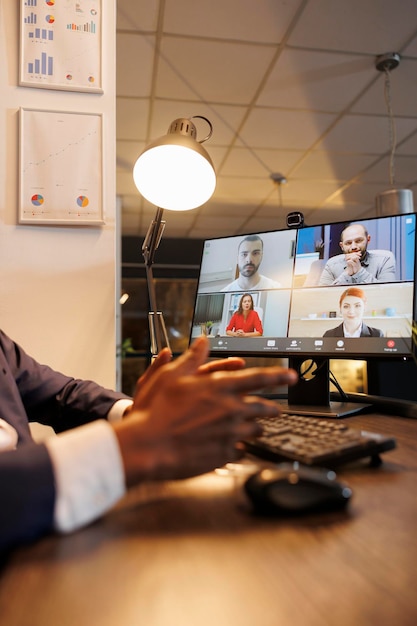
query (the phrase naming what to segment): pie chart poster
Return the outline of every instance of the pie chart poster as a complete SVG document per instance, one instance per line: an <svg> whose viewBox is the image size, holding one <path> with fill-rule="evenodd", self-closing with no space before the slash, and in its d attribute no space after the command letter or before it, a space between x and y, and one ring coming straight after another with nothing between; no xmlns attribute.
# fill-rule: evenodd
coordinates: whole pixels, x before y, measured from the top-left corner
<svg viewBox="0 0 417 626"><path fill-rule="evenodd" d="M102 163L102 116L96 114L74 113L28 109L20 109L20 174L19 223L86 224L103 224Z"/></svg>

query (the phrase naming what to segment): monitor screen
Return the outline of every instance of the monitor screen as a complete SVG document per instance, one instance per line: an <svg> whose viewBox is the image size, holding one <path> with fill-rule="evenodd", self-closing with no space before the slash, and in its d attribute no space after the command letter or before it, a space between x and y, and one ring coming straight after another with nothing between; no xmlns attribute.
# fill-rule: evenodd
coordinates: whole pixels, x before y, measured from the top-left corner
<svg viewBox="0 0 417 626"><path fill-rule="evenodd" d="M358 222L342 222L211 239L204 241L191 333L191 341L201 334L208 334L211 356L306 357L385 359L411 358L413 352L412 323L416 318L416 213L365 219Z"/></svg>

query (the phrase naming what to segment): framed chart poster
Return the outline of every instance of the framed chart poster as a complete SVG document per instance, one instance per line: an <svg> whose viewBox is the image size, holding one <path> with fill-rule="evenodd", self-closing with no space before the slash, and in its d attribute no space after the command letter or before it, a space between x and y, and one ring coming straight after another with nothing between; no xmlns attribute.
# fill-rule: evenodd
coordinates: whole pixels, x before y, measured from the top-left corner
<svg viewBox="0 0 417 626"><path fill-rule="evenodd" d="M21 108L20 113L20 141L19 224L53 224L92 225L103 224L103 168L102 145L102 115L98 114L49 111Z"/></svg>
<svg viewBox="0 0 417 626"><path fill-rule="evenodd" d="M102 0L20 0L20 73L19 84L23 86L80 91L102 92L102 73L101 69L102 47Z"/></svg>

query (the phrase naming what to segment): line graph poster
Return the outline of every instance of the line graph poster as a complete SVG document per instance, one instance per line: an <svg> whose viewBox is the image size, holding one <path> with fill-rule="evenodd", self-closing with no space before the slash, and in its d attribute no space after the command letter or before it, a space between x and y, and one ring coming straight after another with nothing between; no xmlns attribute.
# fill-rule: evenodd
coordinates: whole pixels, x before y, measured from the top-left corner
<svg viewBox="0 0 417 626"><path fill-rule="evenodd" d="M53 89L80 91L102 92L101 63L102 38L101 34L102 0L21 0L20 21L20 85Z"/></svg>
<svg viewBox="0 0 417 626"><path fill-rule="evenodd" d="M20 113L20 171L19 222L31 224L76 224L80 225L103 224L103 196L102 115L98 114L45 111L21 108Z"/></svg>

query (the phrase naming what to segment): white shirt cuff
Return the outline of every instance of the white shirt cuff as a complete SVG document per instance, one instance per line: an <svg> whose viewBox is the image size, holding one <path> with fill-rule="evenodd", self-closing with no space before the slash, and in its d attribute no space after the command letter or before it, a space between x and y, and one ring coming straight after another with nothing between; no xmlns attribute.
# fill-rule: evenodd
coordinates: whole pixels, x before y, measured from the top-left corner
<svg viewBox="0 0 417 626"><path fill-rule="evenodd" d="M108 412L107 419L110 422L114 422L119 421L122 419L124 411L128 408L132 406L133 401L129 399L121 399L116 401Z"/></svg>
<svg viewBox="0 0 417 626"><path fill-rule="evenodd" d="M109 510L126 492L123 464L116 436L110 424L104 420L99 420L49 439L45 441L53 465L56 487L56 497L54 515L54 526L57 531L63 533L71 532L93 521Z"/></svg>

